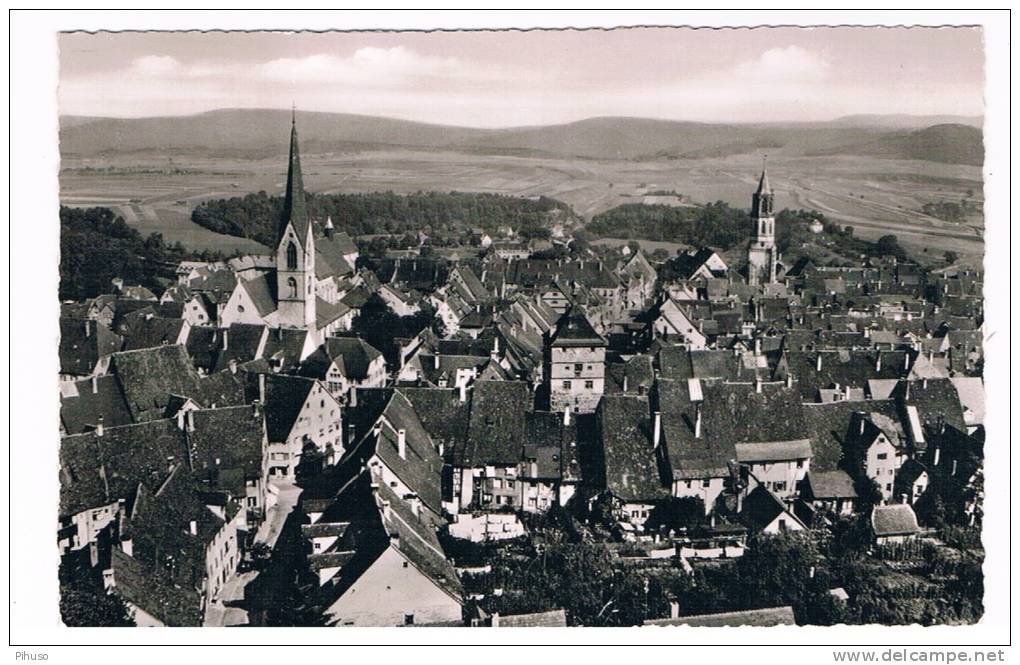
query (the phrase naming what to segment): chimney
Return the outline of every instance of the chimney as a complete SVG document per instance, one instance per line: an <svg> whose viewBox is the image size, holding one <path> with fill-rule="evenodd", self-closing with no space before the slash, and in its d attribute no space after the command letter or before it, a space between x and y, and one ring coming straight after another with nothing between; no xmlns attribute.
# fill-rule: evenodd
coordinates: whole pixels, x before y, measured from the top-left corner
<svg viewBox="0 0 1020 665"><path fill-rule="evenodd" d="M129 556L133 556L133 543L131 537L124 537L121 541L121 550Z"/></svg>
<svg viewBox="0 0 1020 665"><path fill-rule="evenodd" d="M680 603L675 600L669 601L670 613L670 619L678 619L680 615Z"/></svg>
<svg viewBox="0 0 1020 665"><path fill-rule="evenodd" d="M334 233L334 226L331 219L331 216L328 215L324 228L325 236L328 238L332 238Z"/></svg>
<svg viewBox="0 0 1020 665"><path fill-rule="evenodd" d="M500 616L498 612L492 612L490 619L490 623L491 627L500 627Z"/></svg>
<svg viewBox="0 0 1020 665"><path fill-rule="evenodd" d="M222 332L222 350L228 350L228 329L224 328Z"/></svg>
<svg viewBox="0 0 1020 665"><path fill-rule="evenodd" d="M266 381L265 374L259 373L258 376L259 398L260 402L264 404L266 403Z"/></svg>
<svg viewBox="0 0 1020 665"><path fill-rule="evenodd" d="M348 400L348 406L351 408L356 408L358 404L357 395L358 390L356 385L352 385L350 389L350 396Z"/></svg>
<svg viewBox="0 0 1020 665"><path fill-rule="evenodd" d="M792 388L793 384L793 378L791 374L787 373L785 380L785 384L787 389Z"/></svg>
<svg viewBox="0 0 1020 665"><path fill-rule="evenodd" d="M439 370L440 368L440 357L438 353L436 353L433 357L433 366L435 370Z"/></svg>
<svg viewBox="0 0 1020 665"><path fill-rule="evenodd" d="M189 526L190 535L197 536L197 521L195 520L191 520Z"/></svg>
<svg viewBox="0 0 1020 665"><path fill-rule="evenodd" d="M756 356L760 356L762 352L762 343L760 337L756 337L754 341L754 353Z"/></svg>
<svg viewBox="0 0 1020 665"><path fill-rule="evenodd" d="M756 377L755 380L755 392L759 394L762 392L762 382L760 378L761 377Z"/></svg>
<svg viewBox="0 0 1020 665"><path fill-rule="evenodd" d="M406 430L402 428L397 431L398 437L398 453L401 459L406 459Z"/></svg>
<svg viewBox="0 0 1020 665"><path fill-rule="evenodd" d="M903 370L905 371L909 370L910 364L910 356L909 352L904 352L904 365Z"/></svg>
<svg viewBox="0 0 1020 665"><path fill-rule="evenodd" d="M957 472L958 459L953 459L952 463L951 476L955 476Z"/></svg>
<svg viewBox="0 0 1020 665"><path fill-rule="evenodd" d="M816 371L819 372L822 370L822 354L819 352L816 357Z"/></svg>
<svg viewBox="0 0 1020 665"><path fill-rule="evenodd" d="M98 393L98 375L93 374L90 378L91 382L91 387L93 395L94 394Z"/></svg>
<svg viewBox="0 0 1020 665"><path fill-rule="evenodd" d="M352 446L355 440L356 436L356 425L352 422L347 424L347 445Z"/></svg>
<svg viewBox="0 0 1020 665"><path fill-rule="evenodd" d="M653 434L653 448L658 448L661 436L661 411L654 411Z"/></svg>
<svg viewBox="0 0 1020 665"><path fill-rule="evenodd" d="M568 404L564 409L563 418L563 426L569 426L571 421L571 408Z"/></svg>
<svg viewBox="0 0 1020 665"><path fill-rule="evenodd" d="M228 364L231 374L236 374L237 370L238 363L236 358L231 358Z"/></svg>
<svg viewBox="0 0 1020 665"><path fill-rule="evenodd" d="M466 384L462 382L459 386L459 401L462 403L466 402L467 396L467 388Z"/></svg>
<svg viewBox="0 0 1020 665"><path fill-rule="evenodd" d="M101 415L99 415L97 421L95 428L95 436L99 437L103 436L104 432L104 417Z"/></svg>
<svg viewBox="0 0 1020 665"><path fill-rule="evenodd" d="M622 392L626 393L627 391L628 393L628 378L626 372L625 372L623 377Z"/></svg>
<svg viewBox="0 0 1020 665"><path fill-rule="evenodd" d="M940 449L937 445L934 447L932 467L938 466L940 459Z"/></svg>
<svg viewBox="0 0 1020 665"><path fill-rule="evenodd" d="M875 367L875 371L877 372L881 371L881 363L882 359L881 352L880 350L877 354Z"/></svg>
<svg viewBox="0 0 1020 665"><path fill-rule="evenodd" d="M694 438L701 438L702 424L702 404L699 402L696 407L696 411L694 429Z"/></svg>
<svg viewBox="0 0 1020 665"><path fill-rule="evenodd" d="M90 337L91 333L91 319L85 319L84 324L84 334L86 338Z"/></svg>
<svg viewBox="0 0 1020 665"><path fill-rule="evenodd" d="M866 422L863 414L858 414L859 424L859 435L863 436L865 429Z"/></svg>
<svg viewBox="0 0 1020 665"><path fill-rule="evenodd" d="M190 410L185 412L185 417L186 429L189 433L195 431L194 416L194 411Z"/></svg>
<svg viewBox="0 0 1020 665"><path fill-rule="evenodd" d="M251 405L252 409L252 418L257 420L261 417L262 413L261 408L261 404L258 400L254 400Z"/></svg>
<svg viewBox="0 0 1020 665"><path fill-rule="evenodd" d="M922 381L922 386L923 390L927 390L928 386L928 379L926 376Z"/></svg>

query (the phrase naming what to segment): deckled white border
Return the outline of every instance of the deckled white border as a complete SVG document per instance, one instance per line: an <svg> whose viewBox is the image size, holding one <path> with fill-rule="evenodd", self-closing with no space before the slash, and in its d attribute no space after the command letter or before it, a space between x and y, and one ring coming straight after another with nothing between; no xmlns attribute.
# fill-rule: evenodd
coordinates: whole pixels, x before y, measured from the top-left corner
<svg viewBox="0 0 1020 665"><path fill-rule="evenodd" d="M194 11L190 13L115 11L91 13L68 11L35 14L15 13L11 18L11 120L10 310L1 337L13 332L10 357L12 492L12 642L16 644L225 644L417 644L423 643L510 644L713 644L681 657L720 657L719 650L733 645L763 643L809 645L835 642L938 645L1003 643L1008 640L1010 530L1007 501L1010 473L1009 366L1009 248L1009 15L995 12L882 11L694 11L564 11L464 12L411 11L307 12L290 10L279 12ZM62 628L56 610L54 515L58 485L54 426L58 418L56 339L57 335L57 188L56 31L76 29L296 29L605 27L643 25L779 25L984 25L986 49L986 296L988 424L985 539L988 552L986 567L986 615L980 625L965 627L872 627L741 629L614 629L493 631L489 630L291 629L282 632L250 629L126 630ZM733 649L731 656L758 662L831 662L831 648ZM244 650L228 647L202 657L256 662L322 657L307 650ZM48 652L51 659L158 659L168 651L121 649L107 653L53 648L23 650ZM517 650L482 650L487 663L529 657ZM544 650L533 657L577 659L578 651ZM356 654L350 649L326 657L377 658L378 651ZM423 659L439 653L403 650L396 657ZM596 657L633 657L616 650L590 652ZM461 651L444 651L444 660L478 656ZM634 655L645 659L653 654L642 651Z"/></svg>

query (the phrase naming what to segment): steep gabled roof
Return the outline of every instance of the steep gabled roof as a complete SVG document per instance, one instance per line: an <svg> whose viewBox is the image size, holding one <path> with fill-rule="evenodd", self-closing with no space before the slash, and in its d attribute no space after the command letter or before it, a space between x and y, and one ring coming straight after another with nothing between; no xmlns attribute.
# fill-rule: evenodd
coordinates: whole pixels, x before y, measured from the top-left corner
<svg viewBox="0 0 1020 665"><path fill-rule="evenodd" d="M258 399L259 379L264 376L265 388L265 397L264 406L266 417L266 427L269 441L274 443L286 441L292 431L310 392L316 384L315 380L306 378L279 374L252 374L248 376L247 394L252 399Z"/></svg>
<svg viewBox="0 0 1020 665"><path fill-rule="evenodd" d="M101 418L105 427L115 427L132 423L131 414L125 402L116 378L110 374L75 382L73 393L66 390L62 391L60 417L66 434L78 434L96 426Z"/></svg>
<svg viewBox="0 0 1020 665"><path fill-rule="evenodd" d="M532 409L532 397L529 383L514 381L494 381L478 380L471 389L468 437L466 443L455 451L454 464L466 468L498 463L516 464L520 459L522 447L525 442L524 413Z"/></svg>
<svg viewBox="0 0 1020 665"><path fill-rule="evenodd" d="M596 417L603 455L605 487L615 498L626 501L664 499L668 494L660 479L652 435L652 423L648 398L643 396L623 395L605 395L600 402Z"/></svg>
<svg viewBox="0 0 1020 665"><path fill-rule="evenodd" d="M184 347L180 345L168 345L152 348L113 354L111 361L111 371L117 378L132 418L136 422L162 418L171 393L188 396L195 392L199 384L199 377L188 356Z"/></svg>
<svg viewBox="0 0 1020 665"><path fill-rule="evenodd" d="M595 330L582 309L574 307L566 314L559 321L551 338L551 346L558 347L580 346L584 347L595 346L607 346L606 340L599 334Z"/></svg>
<svg viewBox="0 0 1020 665"><path fill-rule="evenodd" d="M121 350L123 339L101 322L87 319L60 318L60 341L59 345L60 373L84 376L92 374L99 359Z"/></svg>

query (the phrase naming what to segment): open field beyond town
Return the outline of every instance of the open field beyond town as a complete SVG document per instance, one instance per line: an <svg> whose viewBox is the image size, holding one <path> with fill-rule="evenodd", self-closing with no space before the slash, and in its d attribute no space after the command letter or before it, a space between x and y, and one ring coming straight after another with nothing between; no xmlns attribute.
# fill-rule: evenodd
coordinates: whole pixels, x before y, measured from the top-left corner
<svg viewBox="0 0 1020 665"><path fill-rule="evenodd" d="M547 195L565 201L585 219L623 203L641 203L651 191L674 190L698 204L720 200L745 208L761 156L747 155L715 159L601 160L486 155L404 150L311 154L305 157L305 186L317 193L392 191L402 193L433 190L487 192L523 196ZM893 232L909 250L954 251L966 258L982 255L983 220L975 217L960 225L919 213L925 203L966 198L982 202L980 167L862 156L771 158L769 164L777 194L777 207L816 209L834 220L854 227L858 236L869 240ZM191 209L204 200L237 196L261 190L277 195L283 188L285 167L281 159L244 160L178 157L171 159L152 152L104 158L67 160L61 173L61 201L68 206L110 206L142 232L162 231L166 240L197 249L256 251L259 245L246 240L215 234L190 222Z"/></svg>

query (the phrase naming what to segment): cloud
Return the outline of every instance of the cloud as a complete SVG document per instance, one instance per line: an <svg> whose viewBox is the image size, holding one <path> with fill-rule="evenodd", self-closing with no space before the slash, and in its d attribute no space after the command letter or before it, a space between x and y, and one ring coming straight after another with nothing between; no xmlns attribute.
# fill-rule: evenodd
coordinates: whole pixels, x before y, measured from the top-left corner
<svg viewBox="0 0 1020 665"><path fill-rule="evenodd" d="M733 71L738 78L745 80L783 82L798 82L817 81L825 78L829 69L829 62L824 56L798 46L793 45L783 48L773 48L764 52L756 59L738 64Z"/></svg>
<svg viewBox="0 0 1020 665"><path fill-rule="evenodd" d="M317 54L300 58L278 58L257 66L257 74L268 81L333 84L356 84L380 87L412 83L416 80L435 78L447 79L488 78L488 74L456 58L425 55L401 46L390 48L364 47L345 57L329 54Z"/></svg>
<svg viewBox="0 0 1020 665"><path fill-rule="evenodd" d="M129 68L129 73L140 76L165 76L179 73L182 68L180 62L171 56L150 55L138 58L132 61Z"/></svg>

